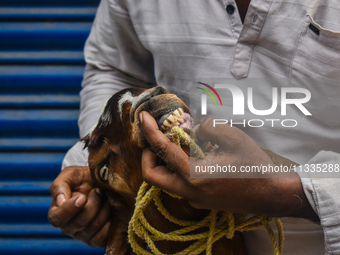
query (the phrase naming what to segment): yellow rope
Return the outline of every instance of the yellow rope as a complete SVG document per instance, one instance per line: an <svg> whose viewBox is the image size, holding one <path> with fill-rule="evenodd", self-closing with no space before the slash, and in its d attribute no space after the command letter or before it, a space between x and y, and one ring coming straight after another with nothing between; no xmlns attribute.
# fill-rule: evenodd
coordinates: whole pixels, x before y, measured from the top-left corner
<svg viewBox="0 0 340 255"><path fill-rule="evenodd" d="M250 231L264 226L266 228L272 243L275 255L281 255L283 248L283 229L281 221L277 218L256 215L250 217L244 214L237 214L213 210L201 221L192 221L179 219L170 214L163 204L161 198L162 190L143 182L137 195L135 209L134 213L129 223L128 234L128 240L135 253L139 255L163 255L154 243L161 240L181 242L194 241L193 243L183 250L172 255L197 255L205 251L205 255L211 255L213 244L224 236L229 239L233 238L236 231L242 232L246 231ZM179 229L168 233L164 233L154 228L146 219L144 213L145 208L153 201L160 213L169 221L178 225ZM190 136L178 127L173 127L169 138L181 147L186 146L197 157L202 159L205 155L195 142L190 140ZM274 221L278 230L278 240L276 240L275 234L270 225L270 221ZM146 242L150 251L138 244L137 236ZM191 234L193 231L202 229L204 228L209 229L200 233ZM178 199L182 199L176 195L168 194Z"/></svg>

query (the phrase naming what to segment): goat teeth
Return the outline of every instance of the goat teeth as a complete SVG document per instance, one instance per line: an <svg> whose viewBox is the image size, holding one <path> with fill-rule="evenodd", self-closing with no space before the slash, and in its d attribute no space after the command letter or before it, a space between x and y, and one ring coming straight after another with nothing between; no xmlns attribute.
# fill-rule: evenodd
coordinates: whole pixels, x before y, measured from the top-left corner
<svg viewBox="0 0 340 255"><path fill-rule="evenodd" d="M171 128L171 124L169 122L167 118L162 124L162 126L166 127Z"/></svg>
<svg viewBox="0 0 340 255"><path fill-rule="evenodd" d="M178 110L177 108L172 114L175 115L175 116L180 118L181 116L179 111Z"/></svg>
<svg viewBox="0 0 340 255"><path fill-rule="evenodd" d="M183 123L184 123L187 118L182 108L179 108L177 109L168 115L168 116L163 122L160 127L162 131L167 131L173 127L174 126L179 126Z"/></svg>
<svg viewBox="0 0 340 255"><path fill-rule="evenodd" d="M181 116L185 116L185 114L182 108L178 108L177 110L178 110Z"/></svg>
<svg viewBox="0 0 340 255"><path fill-rule="evenodd" d="M175 116L171 115L166 119L166 120L170 122L171 123L176 123L177 119Z"/></svg>
<svg viewBox="0 0 340 255"><path fill-rule="evenodd" d="M172 126L169 122L165 121L166 122L162 124L161 129L164 131L166 131L172 128Z"/></svg>
<svg viewBox="0 0 340 255"><path fill-rule="evenodd" d="M170 128L165 126L163 124L161 127L161 130L166 131Z"/></svg>

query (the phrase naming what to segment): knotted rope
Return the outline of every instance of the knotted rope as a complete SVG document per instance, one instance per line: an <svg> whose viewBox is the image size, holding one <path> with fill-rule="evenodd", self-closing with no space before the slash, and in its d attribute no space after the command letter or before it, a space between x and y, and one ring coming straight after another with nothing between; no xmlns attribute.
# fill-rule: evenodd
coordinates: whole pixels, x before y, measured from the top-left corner
<svg viewBox="0 0 340 255"><path fill-rule="evenodd" d="M264 226L268 233L272 243L275 255L281 255L283 248L283 229L281 221L277 218L258 215L250 217L244 214L238 214L221 211L213 210L201 221L192 221L179 219L170 214L163 204L161 198L162 190L143 182L139 190L136 200L135 210L129 224L128 233L128 239L131 246L136 254L145 255L163 255L154 243L158 241L175 241L180 242L195 241L183 250L173 255L188 255L186 254L197 255L206 250L206 255L212 255L212 245L224 236L229 239L233 238L236 231L243 232L253 230ZM145 208L153 201L160 213L169 221L178 225L179 229L168 233L164 233L154 228L146 219L144 213ZM171 131L169 138L178 145L189 147L194 155L199 158L203 158L205 155L194 141L190 139L189 135L180 128L174 127ZM136 239L137 236L146 242L150 251L147 250L139 245ZM270 225L270 221L274 221L278 230L278 240L276 240L275 234ZM200 233L192 233L193 231L205 228L209 230ZM182 199L176 195L168 194L178 199Z"/></svg>

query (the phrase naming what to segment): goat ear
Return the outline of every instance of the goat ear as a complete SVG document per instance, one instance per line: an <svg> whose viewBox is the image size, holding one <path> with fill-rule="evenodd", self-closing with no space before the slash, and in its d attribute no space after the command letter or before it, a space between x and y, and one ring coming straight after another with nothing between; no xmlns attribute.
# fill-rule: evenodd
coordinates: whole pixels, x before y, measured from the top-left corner
<svg viewBox="0 0 340 255"><path fill-rule="evenodd" d="M89 146L90 142L90 134L88 134L79 140L82 142L84 142L84 148L83 149L87 148Z"/></svg>
<svg viewBox="0 0 340 255"><path fill-rule="evenodd" d="M92 132L80 139L80 141L84 142L85 143L84 148L94 148L100 145L101 145L104 140L103 131L101 128L95 128Z"/></svg>

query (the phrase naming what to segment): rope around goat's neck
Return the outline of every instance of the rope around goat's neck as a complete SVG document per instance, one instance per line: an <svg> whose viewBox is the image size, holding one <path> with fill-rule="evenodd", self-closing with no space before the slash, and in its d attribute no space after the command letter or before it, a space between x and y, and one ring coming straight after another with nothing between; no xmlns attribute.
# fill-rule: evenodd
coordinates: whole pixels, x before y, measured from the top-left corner
<svg viewBox="0 0 340 255"><path fill-rule="evenodd" d="M212 255L212 245L224 236L229 239L233 238L236 231L243 232L253 230L264 226L269 234L274 250L274 255L281 255L283 248L283 229L281 221L277 218L258 215L250 217L244 214L236 214L213 210L201 221L194 221L182 220L175 217L164 207L161 197L162 190L143 182L139 190L136 200L135 210L129 224L128 233L128 240L135 253L139 255L164 255L159 250L155 244L156 241L176 241L180 242L195 241L183 250L173 255L187 255L185 254L197 255L206 250L206 255ZM179 226L178 230L167 233L163 233L152 226L145 217L144 210L153 200L159 212L169 221ZM180 128L174 127L171 131L171 140L180 146L189 146L192 154L199 158L203 158L204 154L195 142L190 140L190 136ZM148 251L139 245L136 239L136 236L144 240L151 251ZM275 234L270 225L270 221L274 221L278 230L278 242L276 239ZM209 230L198 234L189 234L194 231L205 227ZM169 194L175 198L182 199L175 195Z"/></svg>

